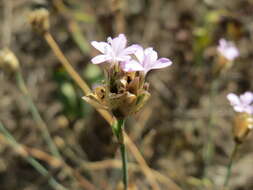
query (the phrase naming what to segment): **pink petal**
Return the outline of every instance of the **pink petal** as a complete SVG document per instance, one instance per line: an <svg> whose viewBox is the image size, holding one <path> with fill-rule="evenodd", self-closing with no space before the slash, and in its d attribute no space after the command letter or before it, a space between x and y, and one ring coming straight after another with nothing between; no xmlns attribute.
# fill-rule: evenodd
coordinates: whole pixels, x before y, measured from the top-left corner
<svg viewBox="0 0 253 190"><path fill-rule="evenodd" d="M172 65L172 61L170 59L166 58L162 58L158 59L152 66L152 69L158 69L167 67Z"/></svg>
<svg viewBox="0 0 253 190"><path fill-rule="evenodd" d="M145 63L147 60L148 63L146 64L149 64L155 62L157 60L158 56L157 52L152 49L154 48L149 47L151 48L147 48L144 50L145 58Z"/></svg>
<svg viewBox="0 0 253 190"><path fill-rule="evenodd" d="M240 105L240 103L241 103L239 98L236 94L232 93L230 93L227 95L227 99L231 102L229 103L234 106L235 105Z"/></svg>
<svg viewBox="0 0 253 190"><path fill-rule="evenodd" d="M239 54L239 53L237 49L232 47L229 49L228 48L225 54L227 59L232 61L233 60L240 55Z"/></svg>
<svg viewBox="0 0 253 190"><path fill-rule="evenodd" d="M139 47L135 53L134 54L139 62L142 63L143 63L144 59L144 51L142 47L140 45Z"/></svg>
<svg viewBox="0 0 253 190"><path fill-rule="evenodd" d="M227 42L224 38L223 38L219 40L219 46L224 47L226 46Z"/></svg>
<svg viewBox="0 0 253 190"><path fill-rule="evenodd" d="M144 69L140 63L134 60L130 60L132 61L121 62L121 67L123 71L128 72L139 71L143 71Z"/></svg>
<svg viewBox="0 0 253 190"><path fill-rule="evenodd" d="M112 39L111 41L111 45L113 50L116 54L116 55L121 53L123 51L127 44L127 40L124 34L119 34L119 36Z"/></svg>
<svg viewBox="0 0 253 190"><path fill-rule="evenodd" d="M245 92L244 94L240 95L241 102L244 104L249 105L253 103L253 93L249 92Z"/></svg>
<svg viewBox="0 0 253 190"><path fill-rule="evenodd" d="M107 55L99 55L95 56L94 58L92 58L91 62L94 64L98 64L102 63L111 59L111 57Z"/></svg>
<svg viewBox="0 0 253 190"><path fill-rule="evenodd" d="M233 42L227 41L224 39L220 39L219 42L219 46L217 48L218 52L227 59L231 61L232 61L237 57L239 56L239 52L237 47L235 46Z"/></svg>
<svg viewBox="0 0 253 190"><path fill-rule="evenodd" d="M114 58L116 59L114 60L122 62L127 61L129 61L131 58L131 56L127 55L121 55Z"/></svg>
<svg viewBox="0 0 253 190"><path fill-rule="evenodd" d="M248 106L245 108L245 112L249 114L253 114L253 106Z"/></svg>
<svg viewBox="0 0 253 190"><path fill-rule="evenodd" d="M138 50L142 48L141 46L137 44L134 44L124 49L124 51L122 53L126 55L133 54L138 51Z"/></svg>
<svg viewBox="0 0 253 190"><path fill-rule="evenodd" d="M237 112L244 112L245 110L245 108L240 105L235 105L237 106L233 106L234 110Z"/></svg>
<svg viewBox="0 0 253 190"><path fill-rule="evenodd" d="M93 41L92 40L91 45L102 53L104 54L109 51L111 50L111 48L109 44L105 42L101 42Z"/></svg>

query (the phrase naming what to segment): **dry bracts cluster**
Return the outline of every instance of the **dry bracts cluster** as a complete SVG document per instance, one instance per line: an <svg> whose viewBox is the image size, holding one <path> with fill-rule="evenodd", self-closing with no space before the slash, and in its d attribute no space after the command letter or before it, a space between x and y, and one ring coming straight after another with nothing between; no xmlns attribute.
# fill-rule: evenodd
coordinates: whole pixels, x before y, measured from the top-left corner
<svg viewBox="0 0 253 190"><path fill-rule="evenodd" d="M145 76L150 70L164 68L170 66L172 63L168 58L158 58L157 52L151 48L144 49L139 45L135 44L127 47L127 40L124 34L121 34L117 37L113 38L109 37L106 42L99 42L95 41L91 42L92 46L102 53L98 55L91 60L93 64L104 64L105 74L105 80L103 84L95 88L92 94L84 97L85 100L96 106L107 109L117 118L124 118L139 111L146 102L150 96L148 89L149 84L145 80Z"/></svg>

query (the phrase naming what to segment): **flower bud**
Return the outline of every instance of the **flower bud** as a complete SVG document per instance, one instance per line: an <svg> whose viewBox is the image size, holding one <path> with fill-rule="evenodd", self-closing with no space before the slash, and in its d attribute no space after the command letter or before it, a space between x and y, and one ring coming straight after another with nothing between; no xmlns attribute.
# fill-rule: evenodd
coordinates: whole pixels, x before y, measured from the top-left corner
<svg viewBox="0 0 253 190"><path fill-rule="evenodd" d="M6 49L1 50L0 53L0 68L6 71L13 72L17 71L19 68L19 62L17 58L14 53L10 50L6 48Z"/></svg>
<svg viewBox="0 0 253 190"><path fill-rule="evenodd" d="M233 42L225 40L226 39L220 39L219 41L219 45L217 48L218 58L217 56L216 63L214 69L214 74L220 74L220 73L225 71L232 67L233 64L235 59L239 56L239 51L238 49Z"/></svg>
<svg viewBox="0 0 253 190"><path fill-rule="evenodd" d="M31 12L28 18L30 23L32 27L35 31L43 34L44 33L48 31L50 26L49 17L49 13L47 9L43 8L39 8Z"/></svg>
<svg viewBox="0 0 253 190"><path fill-rule="evenodd" d="M253 127L253 119L252 115L245 113L240 113L235 117L233 131L234 139L236 143L242 143L246 138L249 133Z"/></svg>

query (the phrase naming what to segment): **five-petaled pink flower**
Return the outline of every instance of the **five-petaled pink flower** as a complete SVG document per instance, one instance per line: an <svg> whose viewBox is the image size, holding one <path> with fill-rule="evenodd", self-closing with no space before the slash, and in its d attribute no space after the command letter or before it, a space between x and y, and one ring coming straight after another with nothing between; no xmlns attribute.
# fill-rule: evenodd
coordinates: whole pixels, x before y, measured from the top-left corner
<svg viewBox="0 0 253 190"><path fill-rule="evenodd" d="M93 64L99 64L107 61L113 63L119 61L127 61L131 59L131 55L130 57L129 55L134 53L137 49L140 46L136 45L132 45L128 47L126 47L127 43L127 40L124 34L119 34L119 36L114 38L108 37L107 42L101 42L93 41L92 40L91 45L102 53L102 54L96 56L91 60Z"/></svg>
<svg viewBox="0 0 253 190"><path fill-rule="evenodd" d="M227 60L232 61L239 56L239 51L238 49L233 42L229 41L227 41L224 39L220 39L219 42L219 47L218 45L217 49L220 54L221 55L227 59Z"/></svg>
<svg viewBox="0 0 253 190"><path fill-rule="evenodd" d="M245 93L239 96L233 93L229 93L227 96L227 98L230 102L230 103L233 107L236 112L243 112L247 113L251 115L253 114L253 93L251 92L245 92Z"/></svg>
<svg viewBox="0 0 253 190"><path fill-rule="evenodd" d="M171 65L172 63L170 59L166 58L162 58L158 59L158 57L157 52L152 49L154 48L146 48L145 50L141 47L139 47L137 51L133 54L136 56L137 60L129 60L131 61L122 62L121 65L122 69L127 72L136 71L144 71L144 74L153 69L158 69L167 67Z"/></svg>

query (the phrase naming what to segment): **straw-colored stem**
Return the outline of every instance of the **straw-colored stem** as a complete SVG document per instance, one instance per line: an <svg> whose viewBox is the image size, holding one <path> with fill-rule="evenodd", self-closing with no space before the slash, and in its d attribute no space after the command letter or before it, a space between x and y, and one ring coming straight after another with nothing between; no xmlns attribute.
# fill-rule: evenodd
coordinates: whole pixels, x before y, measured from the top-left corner
<svg viewBox="0 0 253 190"><path fill-rule="evenodd" d="M46 142L49 148L51 153L55 156L59 158L61 157L59 152L56 146L53 141L45 123L42 118L30 95L25 83L23 76L20 70L19 69L16 73L16 78L17 84L19 88L23 94L26 101L29 106L32 116L37 124L40 130L42 135Z"/></svg>
<svg viewBox="0 0 253 190"><path fill-rule="evenodd" d="M73 68L72 66L64 55L61 50L52 36L49 32L44 33L44 37L47 42L55 54L58 59L59 59L61 63L64 67L68 73L77 84L82 90L85 95L89 94L91 91L88 85L87 84L79 75ZM111 125L113 122L113 118L110 113L105 110L101 109L97 109L97 110L105 119Z"/></svg>
<svg viewBox="0 0 253 190"><path fill-rule="evenodd" d="M54 179L43 165L42 165L36 160L33 157L29 156L24 156L23 158L42 175L46 177L49 177L48 182L51 187L57 190L68 190L65 187L60 184ZM0 123L0 130L1 132L4 136L9 142L14 149L20 149L20 145L19 144L14 138L7 130L1 122Z"/></svg>
<svg viewBox="0 0 253 190"><path fill-rule="evenodd" d="M132 153L134 156L136 160L140 165L140 167L143 172L146 176L149 181L151 186L153 190L158 190L160 189L158 184L156 180L152 171L146 162L142 155L138 149L125 132L125 137L126 143L129 149ZM180 190L181 188L176 185L176 184L171 181L171 186L175 187L174 189Z"/></svg>
<svg viewBox="0 0 253 190"><path fill-rule="evenodd" d="M62 52L54 39L49 32L45 32L44 35L44 37L47 42L54 52L57 57L61 62L67 71L71 76L73 79L85 93L86 94L90 93L91 92L89 87L79 75L73 68L70 63L66 58Z"/></svg>
<svg viewBox="0 0 253 190"><path fill-rule="evenodd" d="M227 166L227 171L226 176L224 182L224 188L226 188L228 186L229 180L231 176L231 173L233 162L235 158L240 144L239 143L235 143L232 153L230 157L230 158L229 162Z"/></svg>

